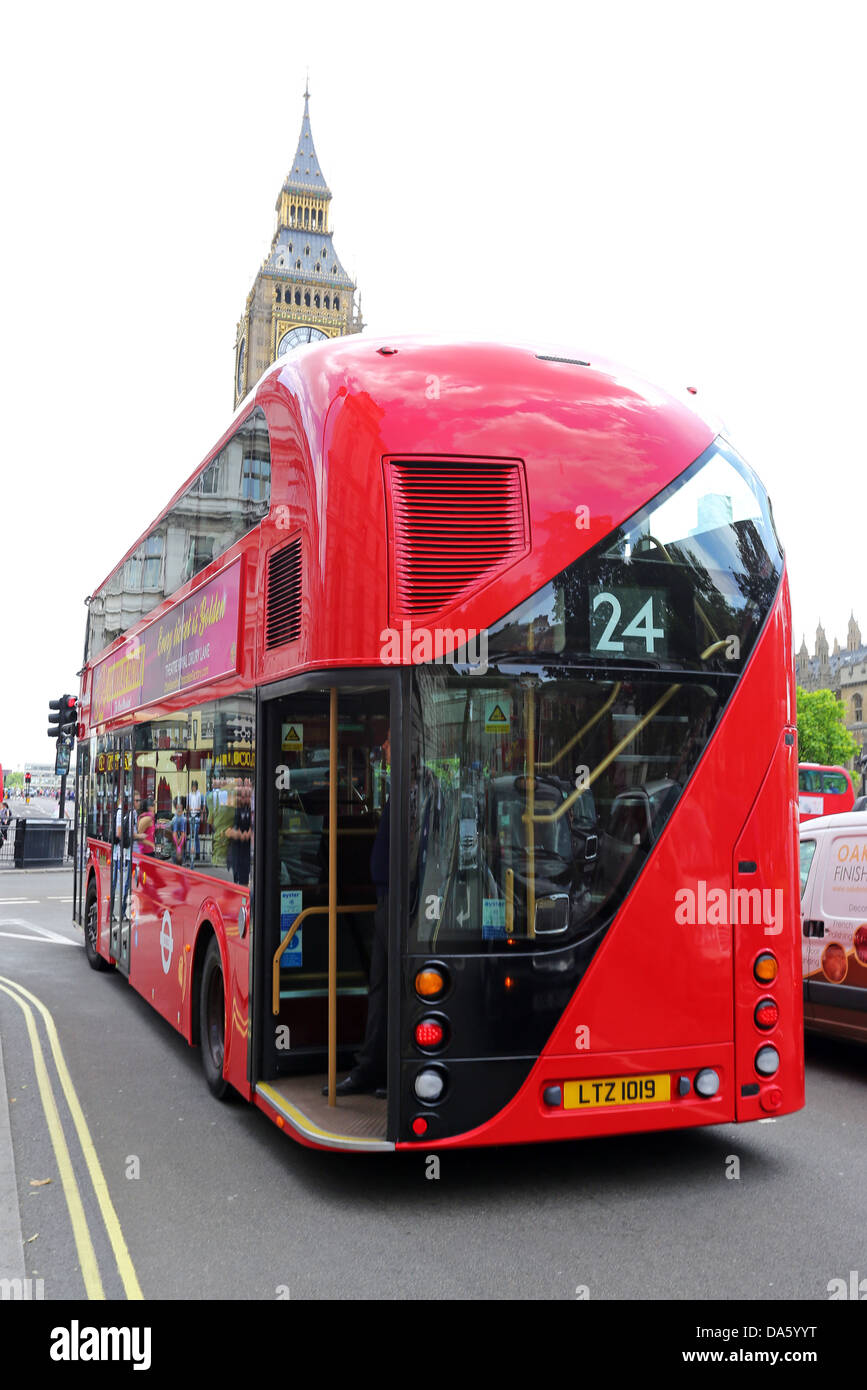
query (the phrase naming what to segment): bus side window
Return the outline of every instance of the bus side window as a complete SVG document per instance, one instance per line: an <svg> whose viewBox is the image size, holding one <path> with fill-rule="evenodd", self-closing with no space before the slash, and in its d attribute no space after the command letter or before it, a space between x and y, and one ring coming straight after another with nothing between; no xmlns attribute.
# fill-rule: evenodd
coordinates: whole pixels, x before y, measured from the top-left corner
<svg viewBox="0 0 867 1390"><path fill-rule="evenodd" d="M817 842L813 840L802 840L800 844L800 891L802 902L804 897L811 867L814 858Z"/></svg>

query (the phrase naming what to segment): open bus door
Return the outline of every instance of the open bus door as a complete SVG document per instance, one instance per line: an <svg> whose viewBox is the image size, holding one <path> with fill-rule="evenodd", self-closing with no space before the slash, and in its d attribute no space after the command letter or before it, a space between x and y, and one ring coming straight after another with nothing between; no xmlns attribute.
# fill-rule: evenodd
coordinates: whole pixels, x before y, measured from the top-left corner
<svg viewBox="0 0 867 1390"><path fill-rule="evenodd" d="M258 931L254 932L254 1015L250 1078L256 1091L302 1135L328 1147L327 1136L362 1147L386 1147L386 1101L365 1093L337 1099L334 1091L339 1074L349 1070L364 1039L377 902L370 861L385 808L395 789L381 751L393 721L395 678L377 681L370 672L303 676L263 695L258 783L264 815L259 817L256 882ZM396 893L389 896L387 1004L393 1002L399 974ZM393 1034L394 1008L387 1008Z"/></svg>
<svg viewBox="0 0 867 1390"><path fill-rule="evenodd" d="M128 976L130 968L130 923L133 826L132 730L114 735L110 742L113 746L116 775L116 810L109 827L113 836L112 845L109 913L111 954L121 971Z"/></svg>

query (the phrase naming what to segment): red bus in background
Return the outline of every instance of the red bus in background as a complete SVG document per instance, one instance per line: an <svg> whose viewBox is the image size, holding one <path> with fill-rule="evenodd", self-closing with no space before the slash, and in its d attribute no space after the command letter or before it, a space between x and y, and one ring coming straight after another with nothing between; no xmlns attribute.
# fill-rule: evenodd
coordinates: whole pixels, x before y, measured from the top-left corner
<svg viewBox="0 0 867 1390"><path fill-rule="evenodd" d="M798 801L800 821L803 822L819 816L847 812L853 808L855 797L851 776L844 767L807 763L798 763Z"/></svg>
<svg viewBox="0 0 867 1390"><path fill-rule="evenodd" d="M92 968L115 967L201 1053L207 1083L218 1097L233 1088L304 1145L348 1151L512 1143L751 1120L803 1105L795 704L788 583L767 497L753 471L692 409L611 364L506 346L346 338L311 346L274 363L203 463L90 598L77 756L75 910ZM387 963L387 1094L335 1095L337 1069L348 1068L364 1037L369 977L377 948Z"/></svg>

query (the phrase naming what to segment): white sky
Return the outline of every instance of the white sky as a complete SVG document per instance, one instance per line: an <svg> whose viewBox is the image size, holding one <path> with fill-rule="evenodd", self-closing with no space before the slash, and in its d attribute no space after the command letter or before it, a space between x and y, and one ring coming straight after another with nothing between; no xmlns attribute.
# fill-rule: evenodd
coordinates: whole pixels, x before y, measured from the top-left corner
<svg viewBox="0 0 867 1390"><path fill-rule="evenodd" d="M866 496L861 408L867 381L867 273L865 269L865 10L854 3L674 3L400 4L254 0L105 5L84 2L6 7L0 61L3 216L0 226L4 446L0 761L7 769L54 755L45 731L48 699L77 687L85 620L83 601L206 453L231 418L234 328L275 226L274 202L297 143L309 65L313 138L331 191L336 251L360 284L368 333L426 332L557 343L620 360L667 386L695 385L768 486L790 565L797 645L805 631L811 653L818 619L843 642L851 606L867 634L860 500ZM77 482L62 501L61 476Z"/></svg>

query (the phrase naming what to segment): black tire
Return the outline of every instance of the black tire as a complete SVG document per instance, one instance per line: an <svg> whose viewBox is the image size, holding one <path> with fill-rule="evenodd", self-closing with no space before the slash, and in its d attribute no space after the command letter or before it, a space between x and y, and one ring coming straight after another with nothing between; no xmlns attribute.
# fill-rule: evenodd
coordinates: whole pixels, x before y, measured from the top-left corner
<svg viewBox="0 0 867 1390"><path fill-rule="evenodd" d="M223 1075L225 1052L225 990L219 948L216 939L212 938L206 952L202 974L199 1000L200 1006L200 1032L202 1063L206 1082L212 1094L219 1100L225 1100L230 1087Z"/></svg>
<svg viewBox="0 0 867 1390"><path fill-rule="evenodd" d="M86 903L84 933L84 941L86 957L89 965L93 970L100 972L108 971L112 967L97 951L99 905L95 884L92 880L87 893Z"/></svg>

